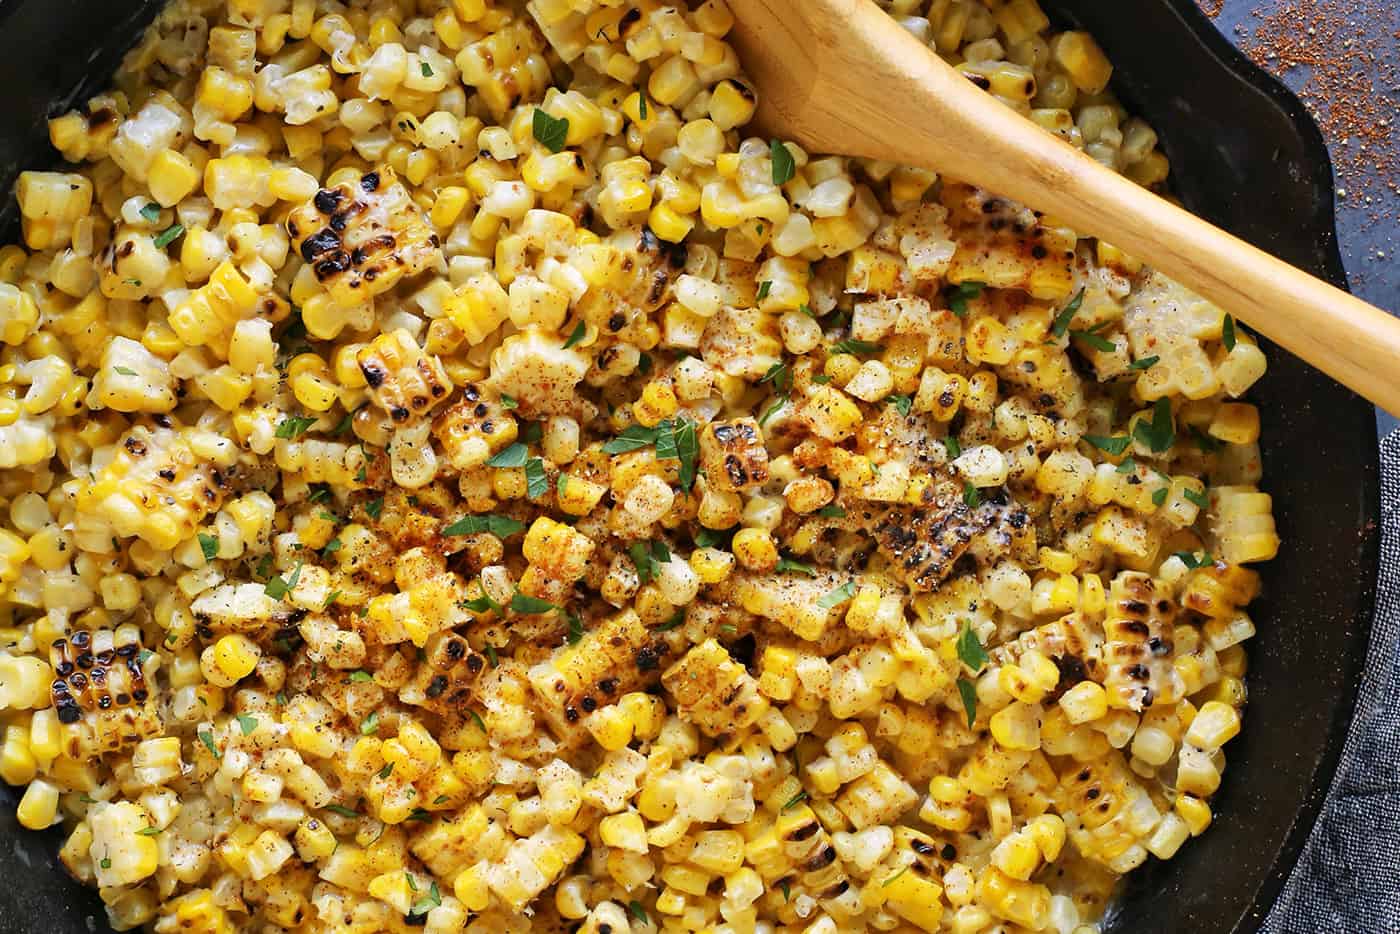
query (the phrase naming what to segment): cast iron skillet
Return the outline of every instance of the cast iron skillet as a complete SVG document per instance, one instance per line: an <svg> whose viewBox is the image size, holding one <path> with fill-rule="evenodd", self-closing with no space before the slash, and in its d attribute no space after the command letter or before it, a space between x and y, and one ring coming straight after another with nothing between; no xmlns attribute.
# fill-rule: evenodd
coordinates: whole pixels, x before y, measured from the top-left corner
<svg viewBox="0 0 1400 934"><path fill-rule="evenodd" d="M1248 932L1257 929L1298 857L1333 775L1351 715L1368 639L1378 563L1378 454L1371 406L1284 351L1270 347L1270 370L1253 393L1263 416L1265 488L1272 494L1284 551L1263 570L1266 591L1252 612L1260 634L1252 645L1246 729L1228 748L1229 767L1215 803L1218 817L1212 830L1168 863L1151 863L1133 875L1107 929L1120 932ZM1347 283L1334 237L1332 172L1322 137L1295 98L1226 43L1190 0L1135 0L1129 12L1116 0L1056 0L1050 4L1064 19L1094 33L1118 67L1114 85L1127 104L1158 129L1172 164L1175 190L1189 208L1286 260L1344 287ZM21 167L52 161L41 120L102 86L124 50L161 4L152 0L0 0L0 175L6 188ZM96 894L69 879L54 856L63 834L25 832L14 823L14 790L0 786L0 934L82 934L107 929Z"/></svg>

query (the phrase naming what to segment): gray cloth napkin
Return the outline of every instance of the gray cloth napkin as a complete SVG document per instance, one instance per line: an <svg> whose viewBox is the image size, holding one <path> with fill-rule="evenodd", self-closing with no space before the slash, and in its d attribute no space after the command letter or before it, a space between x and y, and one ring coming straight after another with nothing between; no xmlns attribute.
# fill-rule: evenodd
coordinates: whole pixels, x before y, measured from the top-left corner
<svg viewBox="0 0 1400 934"><path fill-rule="evenodd" d="M1355 716L1344 746L1342 760L1320 817L1285 888L1262 927L1264 934L1315 934L1321 932L1348 934L1389 934L1400 931L1400 765L1400 717L1395 716L1395 704L1400 695L1400 433L1390 434L1381 445L1382 539L1376 613L1366 669L1361 684Z"/></svg>

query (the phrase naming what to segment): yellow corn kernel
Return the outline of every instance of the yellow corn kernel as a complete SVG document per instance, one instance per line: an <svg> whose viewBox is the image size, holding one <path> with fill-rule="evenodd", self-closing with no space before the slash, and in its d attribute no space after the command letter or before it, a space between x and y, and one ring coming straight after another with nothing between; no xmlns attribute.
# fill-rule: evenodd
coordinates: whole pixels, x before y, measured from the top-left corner
<svg viewBox="0 0 1400 934"><path fill-rule="evenodd" d="M201 179L201 172L187 156L175 150L165 149L156 155L152 162L147 181L153 199L163 207L173 207L194 191Z"/></svg>
<svg viewBox="0 0 1400 934"><path fill-rule="evenodd" d="M51 826L56 819L59 796L59 787L39 778L30 783L17 807L17 816L20 824L29 829L39 830Z"/></svg>
<svg viewBox="0 0 1400 934"><path fill-rule="evenodd" d="M236 682L252 673L261 655L261 650L256 643L246 636L239 634L231 634L220 638L214 647L214 663L226 677Z"/></svg>

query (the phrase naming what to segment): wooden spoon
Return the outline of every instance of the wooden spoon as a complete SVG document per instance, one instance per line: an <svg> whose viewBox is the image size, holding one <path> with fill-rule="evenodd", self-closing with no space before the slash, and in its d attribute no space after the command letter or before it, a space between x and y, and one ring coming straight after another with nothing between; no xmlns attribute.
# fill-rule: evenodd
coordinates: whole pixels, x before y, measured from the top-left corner
<svg viewBox="0 0 1400 934"><path fill-rule="evenodd" d="M868 0L728 0L737 22L731 38L759 92L758 124L774 136L795 141L812 151L865 157L930 168L1041 210L1075 229L1102 238L1204 296L1346 386L1393 413L1400 414L1400 320L1236 238L1115 173L985 94Z"/></svg>

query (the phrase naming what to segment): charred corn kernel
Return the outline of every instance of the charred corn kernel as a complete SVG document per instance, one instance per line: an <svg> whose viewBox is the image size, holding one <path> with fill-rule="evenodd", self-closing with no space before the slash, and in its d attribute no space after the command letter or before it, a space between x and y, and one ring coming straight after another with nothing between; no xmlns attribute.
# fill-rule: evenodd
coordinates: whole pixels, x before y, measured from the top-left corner
<svg viewBox="0 0 1400 934"><path fill-rule="evenodd" d="M1212 814L1208 803L1200 798L1185 794L1177 795L1174 805L1175 811L1185 821L1192 836L1198 836L1206 830L1212 821Z"/></svg>

